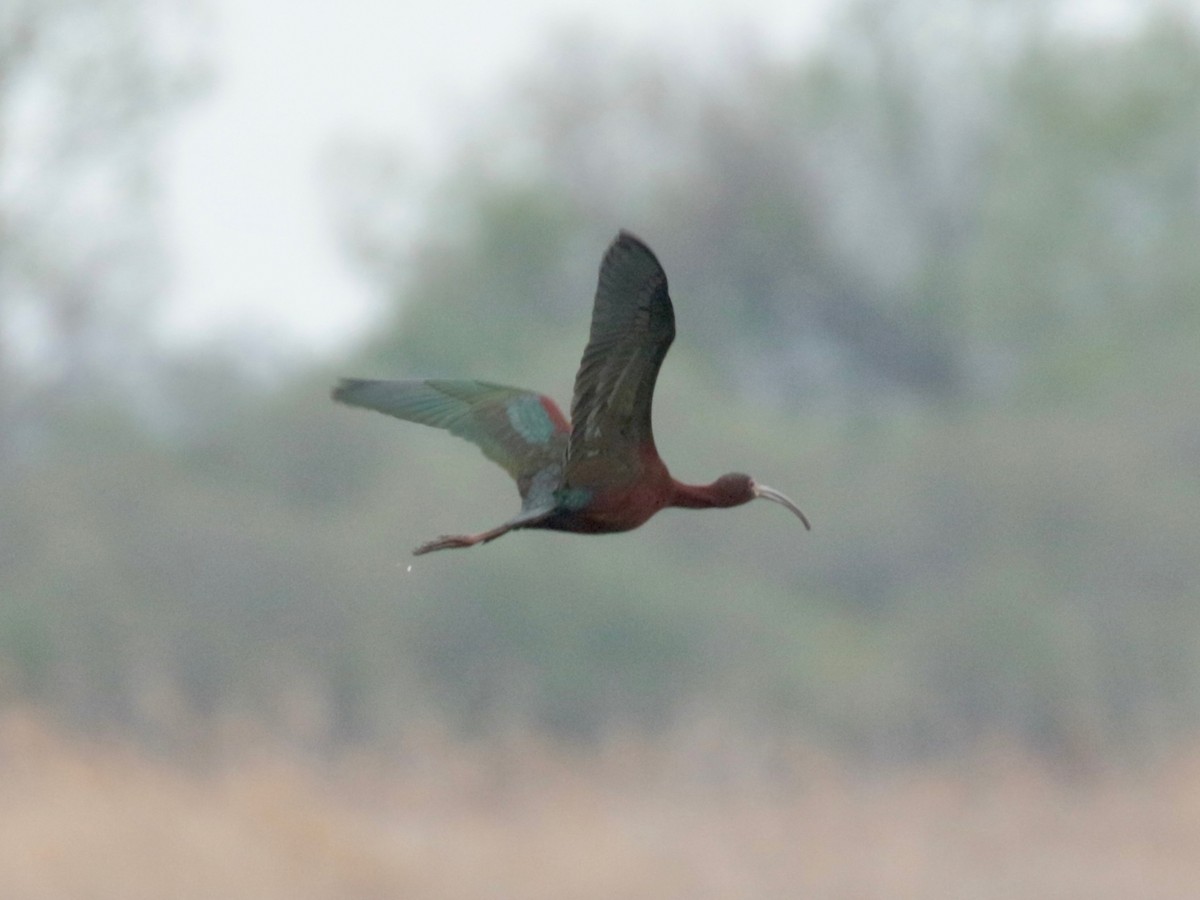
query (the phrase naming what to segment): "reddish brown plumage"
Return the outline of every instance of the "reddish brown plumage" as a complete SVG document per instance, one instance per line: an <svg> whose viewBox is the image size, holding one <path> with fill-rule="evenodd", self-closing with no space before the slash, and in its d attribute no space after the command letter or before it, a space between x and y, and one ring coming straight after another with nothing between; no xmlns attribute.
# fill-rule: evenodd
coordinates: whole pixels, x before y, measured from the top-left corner
<svg viewBox="0 0 1200 900"><path fill-rule="evenodd" d="M743 474L730 473L707 485L687 485L673 479L655 448L650 411L658 372L676 333L666 275L649 247L624 230L609 247L601 264L589 338L575 382L570 425L551 398L519 389L478 382L420 381L391 382L344 380L334 391L334 399L447 430L474 442L516 479L523 503L521 513L498 527L474 535L446 536L417 548L416 554L483 543L516 529L541 529L588 533L620 532L637 528L663 508L729 508L760 498L782 503L810 527L801 510L783 495Z"/></svg>

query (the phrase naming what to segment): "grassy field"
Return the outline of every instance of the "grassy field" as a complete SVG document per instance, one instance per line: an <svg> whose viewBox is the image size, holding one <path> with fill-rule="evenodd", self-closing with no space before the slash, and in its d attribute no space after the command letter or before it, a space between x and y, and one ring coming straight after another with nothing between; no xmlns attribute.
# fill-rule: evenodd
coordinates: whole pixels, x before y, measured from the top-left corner
<svg viewBox="0 0 1200 900"><path fill-rule="evenodd" d="M816 753L728 740L703 727L654 745L614 739L598 752L570 753L523 737L471 747L429 733L393 753L348 754L318 761L275 745L230 734L221 749L184 765L117 740L71 737L24 713L0 719L0 896L8 900L234 898L305 900L563 898L1040 898L1191 898L1200 884L1200 748L1137 774L1052 772L1023 755L995 749L949 765L857 774Z"/></svg>

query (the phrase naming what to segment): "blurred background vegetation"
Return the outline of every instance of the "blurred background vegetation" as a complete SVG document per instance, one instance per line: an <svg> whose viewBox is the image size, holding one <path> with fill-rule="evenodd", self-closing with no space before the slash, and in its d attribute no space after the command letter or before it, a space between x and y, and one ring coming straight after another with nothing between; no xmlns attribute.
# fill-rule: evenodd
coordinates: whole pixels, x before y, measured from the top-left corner
<svg viewBox="0 0 1200 900"><path fill-rule="evenodd" d="M109 1L6 4L0 48L0 701L36 705L75 725L123 729L152 744L189 745L214 722L235 717L313 747L392 738L431 720L471 735L526 727L575 741L702 720L751 733L795 736L853 757L886 762L940 754L1000 736L1066 758L1143 759L1200 727L1200 368L1200 32L1186 5L1154 4L1115 34L1063 26L1060 5L974 2L933 28L928 4L858 3L803 57L783 61L748 47L724 74L566 31L510 82L449 163L444 184L414 186L400 147L332 135L325 176L333 221L382 308L371 338L336 361L299 359L269 380L231 348L182 352L157 343L145 323L171 274L158 223L156 150L207 78L199 61L155 55L157 5ZM636 534L592 539L529 532L471 551L411 559L410 548L441 533L490 527L516 510L512 485L472 447L439 433L334 407L327 394L334 376L483 378L545 390L565 405L585 339L599 255L620 226L653 245L670 275L680 334L661 378L655 432L676 476L694 482L742 469L796 497L815 524L809 535L777 509L665 514Z"/></svg>

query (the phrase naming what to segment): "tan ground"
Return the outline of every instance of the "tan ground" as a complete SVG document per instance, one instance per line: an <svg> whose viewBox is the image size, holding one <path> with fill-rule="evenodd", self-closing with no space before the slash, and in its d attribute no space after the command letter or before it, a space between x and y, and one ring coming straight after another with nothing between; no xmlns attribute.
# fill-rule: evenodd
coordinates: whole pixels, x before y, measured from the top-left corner
<svg viewBox="0 0 1200 900"><path fill-rule="evenodd" d="M521 739L474 749L428 735L392 756L351 757L317 763L283 750L225 751L201 764L180 765L120 742L70 739L25 714L0 718L0 898L7 900L164 900L170 898L329 900L500 898L563 900L638 898L969 898L1117 900L1200 897L1200 750L1139 773L1065 778L1012 753L994 752L943 769L923 768L853 777L821 756L738 747L699 733L654 746L614 740L603 752L582 758Z"/></svg>

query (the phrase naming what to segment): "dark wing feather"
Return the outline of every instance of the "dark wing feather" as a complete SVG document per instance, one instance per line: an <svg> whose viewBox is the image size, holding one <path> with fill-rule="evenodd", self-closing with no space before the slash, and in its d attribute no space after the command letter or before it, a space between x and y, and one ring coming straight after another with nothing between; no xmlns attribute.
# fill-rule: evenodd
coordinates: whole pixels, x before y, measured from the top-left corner
<svg viewBox="0 0 1200 900"><path fill-rule="evenodd" d="M562 465L568 436L566 421L553 400L535 392L485 382L433 380L380 381L343 379L333 391L333 398L342 403L378 411L405 420L444 429L479 446L486 457L500 465L518 482L523 496L531 478L548 467Z"/></svg>
<svg viewBox="0 0 1200 900"><path fill-rule="evenodd" d="M568 467L589 457L631 454L640 445L653 445L651 406L658 371L674 338L675 328L666 275L652 251L635 236L623 230L609 247L601 265L589 338L576 379L572 408L572 431L568 454Z"/></svg>

